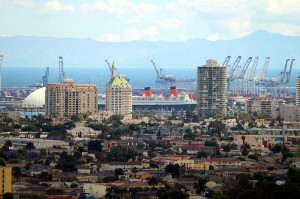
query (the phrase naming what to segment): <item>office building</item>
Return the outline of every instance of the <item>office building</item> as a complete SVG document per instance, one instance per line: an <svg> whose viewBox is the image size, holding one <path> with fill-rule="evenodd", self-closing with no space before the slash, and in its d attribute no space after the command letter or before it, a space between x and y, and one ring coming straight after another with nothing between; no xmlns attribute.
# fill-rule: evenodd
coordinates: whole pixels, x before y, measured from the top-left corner
<svg viewBox="0 0 300 199"><path fill-rule="evenodd" d="M0 166L0 195L4 194L8 192L11 193L12 191L12 169L13 168L9 167Z"/></svg>
<svg viewBox="0 0 300 199"><path fill-rule="evenodd" d="M51 116L77 115L81 113L86 114L94 114L98 112L98 90L96 84L74 84L72 80L67 80L61 84L49 84L46 86L45 103L45 109L46 115Z"/></svg>
<svg viewBox="0 0 300 199"><path fill-rule="evenodd" d="M206 61L206 65L200 66L198 67L197 76L197 85L198 99L197 104L198 114L201 119L216 118L220 118L226 115L227 106L226 105L227 101L226 96L226 67L220 67L216 60L210 59Z"/></svg>
<svg viewBox="0 0 300 199"><path fill-rule="evenodd" d="M106 86L106 110L114 114L118 114L122 115L127 119L131 120L132 118L132 88L131 86L125 77L125 76L115 74L115 68L113 63L111 70L111 78L107 85Z"/></svg>
<svg viewBox="0 0 300 199"><path fill-rule="evenodd" d="M296 105L299 106L300 106L300 73L298 77L297 76L296 85Z"/></svg>

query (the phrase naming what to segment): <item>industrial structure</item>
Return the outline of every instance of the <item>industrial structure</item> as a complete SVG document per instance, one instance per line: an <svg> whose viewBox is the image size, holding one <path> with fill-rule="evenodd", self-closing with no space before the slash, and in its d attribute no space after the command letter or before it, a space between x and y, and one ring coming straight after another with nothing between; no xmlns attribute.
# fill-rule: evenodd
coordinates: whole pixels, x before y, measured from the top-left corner
<svg viewBox="0 0 300 199"><path fill-rule="evenodd" d="M58 78L59 83L64 83L64 82L67 78L66 74L64 70L63 63L63 58L61 55L59 58L59 80Z"/></svg>
<svg viewBox="0 0 300 199"><path fill-rule="evenodd" d="M241 56L237 57L233 64L229 64L231 56L227 56L222 66L227 68L227 84L228 92L231 94L259 95L263 94L266 95L270 95L275 98L288 94L288 89L290 82L290 78L293 65L295 59L287 59L283 70L278 77L270 78L266 77L266 73L269 66L270 61L270 57L266 57L263 66L258 70L257 70L259 63L259 58L257 55L252 62L252 57L249 57L244 64L240 65L239 64L241 60Z"/></svg>
<svg viewBox="0 0 300 199"><path fill-rule="evenodd" d="M116 74L116 69L113 63L111 66L107 60L106 61L107 63L111 73L110 77L110 81L107 83L106 88L106 102L105 104L106 110L114 114L118 114L122 115L127 119L132 119L132 88L128 81L126 80L125 76L119 75Z"/></svg>
<svg viewBox="0 0 300 199"><path fill-rule="evenodd" d="M155 62L152 59L151 61L152 63L156 72L157 76L155 81L156 83L156 89L160 92L162 93L168 90L169 87L173 86L173 85L176 81L176 79L172 76L174 75L166 74L165 73L165 72L161 67L157 66Z"/></svg>
<svg viewBox="0 0 300 199"><path fill-rule="evenodd" d="M45 73L42 77L40 81L35 85L29 86L32 87L39 88L44 87L48 84L49 74L49 67L47 67Z"/></svg>
<svg viewBox="0 0 300 199"><path fill-rule="evenodd" d="M72 80L65 80L65 83L55 84L49 84L46 86L45 97L45 111L46 115L51 116L77 115L81 113L86 114L94 114L98 112L98 90L96 84L74 84Z"/></svg>
<svg viewBox="0 0 300 199"><path fill-rule="evenodd" d="M200 66L198 67L197 76L197 84L198 102L197 104L198 114L201 119L218 118L222 117L226 115L227 92L226 91L226 68L219 65L216 60L210 59L206 61L206 65Z"/></svg>

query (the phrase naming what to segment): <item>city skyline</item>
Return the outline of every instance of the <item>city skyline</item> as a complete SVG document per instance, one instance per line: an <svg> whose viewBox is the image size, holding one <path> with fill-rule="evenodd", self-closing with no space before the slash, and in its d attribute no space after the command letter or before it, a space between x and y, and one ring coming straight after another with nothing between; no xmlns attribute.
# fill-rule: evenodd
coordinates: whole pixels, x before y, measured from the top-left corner
<svg viewBox="0 0 300 199"><path fill-rule="evenodd" d="M57 0L53 1L17 0L5 1L0 1L0 17L7 20L1 20L0 25L1 27L0 36L16 36L20 35L29 36L49 36L63 38L85 38L94 39L100 41L111 41L115 42L136 40L157 41L163 40L168 41L182 41L195 38L213 40L228 40L242 37L258 30L265 30L273 33L277 33L290 36L295 36L300 35L300 25L298 21L300 10L300 1L261 0L249 1L241 1L235 0L225 1L215 0L211 1L207 0L200 1L194 0L183 0L173 1L169 0L161 1L154 1L126 0L81 1ZM256 13L264 13L262 16Z"/></svg>

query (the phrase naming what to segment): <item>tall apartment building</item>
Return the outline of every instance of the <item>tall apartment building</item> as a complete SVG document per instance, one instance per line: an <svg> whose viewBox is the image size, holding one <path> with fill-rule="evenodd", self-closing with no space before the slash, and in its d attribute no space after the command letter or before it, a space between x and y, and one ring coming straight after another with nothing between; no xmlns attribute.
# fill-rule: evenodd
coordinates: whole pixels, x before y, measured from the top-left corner
<svg viewBox="0 0 300 199"><path fill-rule="evenodd" d="M226 115L227 105L226 106L227 101L226 96L226 67L222 67L218 64L216 60L210 59L206 61L206 65L199 66L197 72L197 85L198 99L197 104L198 114L201 119L214 118L219 118Z"/></svg>
<svg viewBox="0 0 300 199"><path fill-rule="evenodd" d="M0 166L0 195L4 194L5 193L10 192L11 194L12 190L12 169L13 168L9 167Z"/></svg>
<svg viewBox="0 0 300 199"><path fill-rule="evenodd" d="M250 99L246 100L245 105L245 111L248 113L253 113L255 112L259 114L263 114L271 116L273 108L278 105L278 101L266 96L257 96L259 97L254 97Z"/></svg>
<svg viewBox="0 0 300 199"><path fill-rule="evenodd" d="M106 86L106 110L115 114L119 114L122 115L127 119L132 119L132 88L131 86L124 76L119 75L115 75L115 69L114 65L112 65L111 72L111 78L107 85Z"/></svg>
<svg viewBox="0 0 300 199"><path fill-rule="evenodd" d="M296 105L299 106L300 106L300 73L296 81Z"/></svg>
<svg viewBox="0 0 300 199"><path fill-rule="evenodd" d="M45 109L46 115L51 116L56 116L73 115L77 115L81 113L90 114L94 114L98 112L98 90L96 84L74 84L72 80L67 80L61 84L49 84L46 86L45 103Z"/></svg>

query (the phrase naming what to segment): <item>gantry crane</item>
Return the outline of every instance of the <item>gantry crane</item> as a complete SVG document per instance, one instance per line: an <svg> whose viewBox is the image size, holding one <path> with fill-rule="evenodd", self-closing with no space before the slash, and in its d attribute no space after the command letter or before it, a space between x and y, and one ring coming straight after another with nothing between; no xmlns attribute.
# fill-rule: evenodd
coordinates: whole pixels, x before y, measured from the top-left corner
<svg viewBox="0 0 300 199"><path fill-rule="evenodd" d="M238 56L234 63L230 69L228 77L229 81L233 81L235 77L234 78L234 74L236 70L241 59L241 56Z"/></svg>
<svg viewBox="0 0 300 199"><path fill-rule="evenodd" d="M270 61L270 57L266 57L266 59L263 67L260 71L256 79L256 81L261 81L265 79L265 75Z"/></svg>
<svg viewBox="0 0 300 199"><path fill-rule="evenodd" d="M245 76L247 70L252 60L252 57L249 57L243 67L238 77L239 80L243 80Z"/></svg>
<svg viewBox="0 0 300 199"><path fill-rule="evenodd" d="M63 58L61 55L59 58L59 83L64 83L67 78L65 72L64 73L63 62Z"/></svg>
<svg viewBox="0 0 300 199"><path fill-rule="evenodd" d="M166 90L168 86L172 86L176 81L176 79L172 76L174 75L166 74L165 74L164 70L156 65L154 61L152 59L151 61L153 65L157 75L156 80L156 89L159 90Z"/></svg>
<svg viewBox="0 0 300 199"><path fill-rule="evenodd" d="M107 59L106 61L105 59L105 61L107 64L111 73L111 78L115 77L116 75L116 69L114 65L114 62L111 66L110 64Z"/></svg>
<svg viewBox="0 0 300 199"><path fill-rule="evenodd" d="M230 60L231 56L227 56L225 60L222 65L222 67L227 67L228 64Z"/></svg>
<svg viewBox="0 0 300 199"><path fill-rule="evenodd" d="M42 81L44 87L45 86L48 84L49 72L49 67L47 67L45 73L46 74L42 77Z"/></svg>

